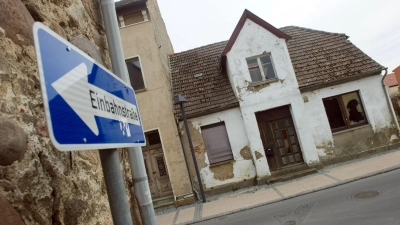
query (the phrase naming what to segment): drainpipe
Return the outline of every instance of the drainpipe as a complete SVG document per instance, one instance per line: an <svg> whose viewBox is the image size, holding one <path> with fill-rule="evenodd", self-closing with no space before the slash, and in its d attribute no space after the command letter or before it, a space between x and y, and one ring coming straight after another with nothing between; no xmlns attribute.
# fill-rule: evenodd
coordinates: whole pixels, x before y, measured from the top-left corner
<svg viewBox="0 0 400 225"><path fill-rule="evenodd" d="M387 68L385 68L385 73L382 78L381 82L382 84L383 90L385 94L386 99L389 106L390 112L392 116L392 118L396 127L397 131L397 134L400 138L400 129L395 112L389 95L387 91L386 86L384 83L384 80L387 75Z"/></svg>
<svg viewBox="0 0 400 225"><path fill-rule="evenodd" d="M135 195L138 201L141 218L143 225L156 225L157 223L148 181L148 177L146 171L141 147L128 147L128 156L134 184ZM117 22L117 17L115 9L115 4L114 0L101 0L101 4L107 40L113 72L123 80L129 84L130 80L127 68L125 62L120 34ZM128 218L131 220L129 224L133 224L131 218ZM125 225L129 223L117 223ZM116 205L120 204L116 201ZM118 162L118 168L120 168Z"/></svg>

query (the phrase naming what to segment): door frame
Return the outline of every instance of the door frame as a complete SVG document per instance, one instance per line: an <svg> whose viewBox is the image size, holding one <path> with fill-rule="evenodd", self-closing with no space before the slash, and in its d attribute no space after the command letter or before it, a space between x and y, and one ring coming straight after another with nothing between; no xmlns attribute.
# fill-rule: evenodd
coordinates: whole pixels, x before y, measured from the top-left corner
<svg viewBox="0 0 400 225"><path fill-rule="evenodd" d="M147 129L149 130L144 130L145 138L147 138L146 133L150 133L154 131L157 131L158 135L159 134L163 156L166 169L168 176L169 181L171 186L171 196L174 196L174 192L173 187L171 180L171 178L169 170L169 166L167 157L165 153L165 149L164 147L162 135L159 127L155 127L157 128ZM142 146L141 149L143 152L143 148L147 146L148 146L149 142L148 144L146 139L146 146ZM148 159L151 160L151 159L152 158ZM147 174L148 176L150 175L148 174ZM148 150L149 151L152 149ZM157 198L153 199L154 200ZM162 196L161 198L163 198Z"/></svg>
<svg viewBox="0 0 400 225"><path fill-rule="evenodd" d="M277 171L293 165L293 166L298 164L294 164L285 166L280 166L278 160L275 156L271 157L267 156L266 149L265 149L268 144L264 143L263 136L267 139L267 135L273 139L274 150L274 154L280 154L277 148L276 140L272 130L271 129L271 125L270 121L282 119L290 117L297 140L297 144L300 149L302 159L302 163L305 163L303 147L300 138L297 127L297 124L294 118L292 108L290 104L286 105L283 105L255 112L256 121L257 123L259 132L268 166L271 171ZM284 111L283 116L277 116L272 118L265 121L265 118L262 118L262 113L266 113L275 109L279 109L280 107ZM261 128L265 128L265 132L262 132ZM272 165L274 164L272 160L274 160L276 165ZM284 109L286 106L288 110Z"/></svg>

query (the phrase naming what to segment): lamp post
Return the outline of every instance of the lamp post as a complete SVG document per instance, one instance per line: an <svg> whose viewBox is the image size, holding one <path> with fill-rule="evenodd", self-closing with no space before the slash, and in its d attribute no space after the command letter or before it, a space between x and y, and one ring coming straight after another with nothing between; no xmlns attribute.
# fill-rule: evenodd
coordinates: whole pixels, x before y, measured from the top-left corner
<svg viewBox="0 0 400 225"><path fill-rule="evenodd" d="M188 126L185 112L184 108L183 103L187 101L184 96L182 96L179 92L174 103L175 104L180 104L180 106L184 123L187 135L190 148L191 149L192 157L193 160L196 173L198 182L199 182L200 191L202 196L203 202L204 204L206 201L206 200L205 196L201 179L197 163L193 146L192 142L191 137Z"/></svg>

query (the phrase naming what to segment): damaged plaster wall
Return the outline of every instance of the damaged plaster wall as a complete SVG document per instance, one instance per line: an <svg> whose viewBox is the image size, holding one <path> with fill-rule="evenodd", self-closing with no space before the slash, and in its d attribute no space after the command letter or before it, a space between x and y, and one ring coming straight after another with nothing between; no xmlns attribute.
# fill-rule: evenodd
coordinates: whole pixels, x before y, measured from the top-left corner
<svg viewBox="0 0 400 225"><path fill-rule="evenodd" d="M189 119L188 123L195 153L204 186L208 189L216 187L225 184L238 182L250 179L255 177L255 168L253 162L253 158L249 148L249 144L239 108L236 108L195 118ZM232 150L234 161L221 164L221 165L210 166L204 143L203 137L201 133L201 126L204 126L220 122L224 121ZM187 155L191 170L190 173L194 180L196 180L196 175L194 169L186 133L185 131L182 138ZM180 122L180 127L184 132L184 127L183 122Z"/></svg>
<svg viewBox="0 0 400 225"><path fill-rule="evenodd" d="M285 40L277 37L251 20L247 19L231 50L227 55L227 67L228 75L235 93L238 97L242 114L252 153L259 152L262 156L255 161L258 177L262 177L270 175L268 164L265 155L262 142L255 115L256 112L263 111L285 105L290 105L293 120L301 147L303 153L303 157L306 163L314 163L319 161L318 155L313 140L310 127L303 116L305 113L304 105L287 48ZM247 63L246 58L262 55L263 53L267 53L271 54L277 78L275 82L260 84L252 83Z"/></svg>
<svg viewBox="0 0 400 225"><path fill-rule="evenodd" d="M170 82L167 69L164 64L168 54L172 54L173 50L163 21L156 1L150 0L146 2L149 10L149 21L125 27L120 29L121 38L124 51L124 55L126 59L133 57L139 57L143 76L146 87L146 91L136 92L136 96L139 107L144 130L153 130L159 127L160 136L162 140L165 160L174 194L178 201L182 201L188 196L192 195L191 186L187 169L183 158L184 158L178 131L174 117L171 91Z"/></svg>
<svg viewBox="0 0 400 225"><path fill-rule="evenodd" d="M10 224L43 225L55 224L60 225L95 224L112 225L111 216L98 151L64 152L57 151L50 141L46 125L35 52L33 41L32 26L35 21L40 21L110 69L110 65L107 46L99 1L63 0L42 1L38 0L0 0L0 125L0 134L7 139L0 142L0 158L4 159L12 152L14 157L9 157L0 163L0 222L11 221ZM4 209L11 206L18 212L11 215L19 218L10 218L9 209ZM7 200L11 204L4 204Z"/></svg>
<svg viewBox="0 0 400 225"><path fill-rule="evenodd" d="M315 144L318 149L318 153L322 161L336 157L349 155L362 152L366 150L394 143L398 141L388 106L381 83L382 75L377 75L342 84L302 93L303 98L308 98L308 102L305 103L306 113L311 126ZM341 94L353 91L359 91L360 96L368 121L368 125L333 134L328 121L322 99Z"/></svg>

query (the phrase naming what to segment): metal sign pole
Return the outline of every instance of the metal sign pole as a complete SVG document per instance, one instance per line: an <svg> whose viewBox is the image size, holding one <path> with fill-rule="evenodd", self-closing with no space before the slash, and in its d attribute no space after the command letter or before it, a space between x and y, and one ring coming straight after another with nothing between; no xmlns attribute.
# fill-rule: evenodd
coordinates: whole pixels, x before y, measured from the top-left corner
<svg viewBox="0 0 400 225"><path fill-rule="evenodd" d="M133 178L135 194L137 198L139 204L141 217L143 225L155 225L157 224L156 220L155 213L148 181L147 175L143 158L143 155L141 147L132 147L128 149L128 155Z"/></svg>
<svg viewBox="0 0 400 225"><path fill-rule="evenodd" d="M123 177L122 172L120 167L120 163L117 149L105 149L99 151L106 186L113 222L116 225L132 225L132 219L129 206L127 199Z"/></svg>
<svg viewBox="0 0 400 225"><path fill-rule="evenodd" d="M157 225L149 185L145 167L141 147L135 147L133 148L128 148L129 160L132 172L132 175L135 188L135 194L138 200L140 209L141 218L144 225ZM114 73L126 82L130 83L130 80L124 58L121 40L118 26L114 0L101 0L104 23L105 23L107 37L111 61Z"/></svg>

